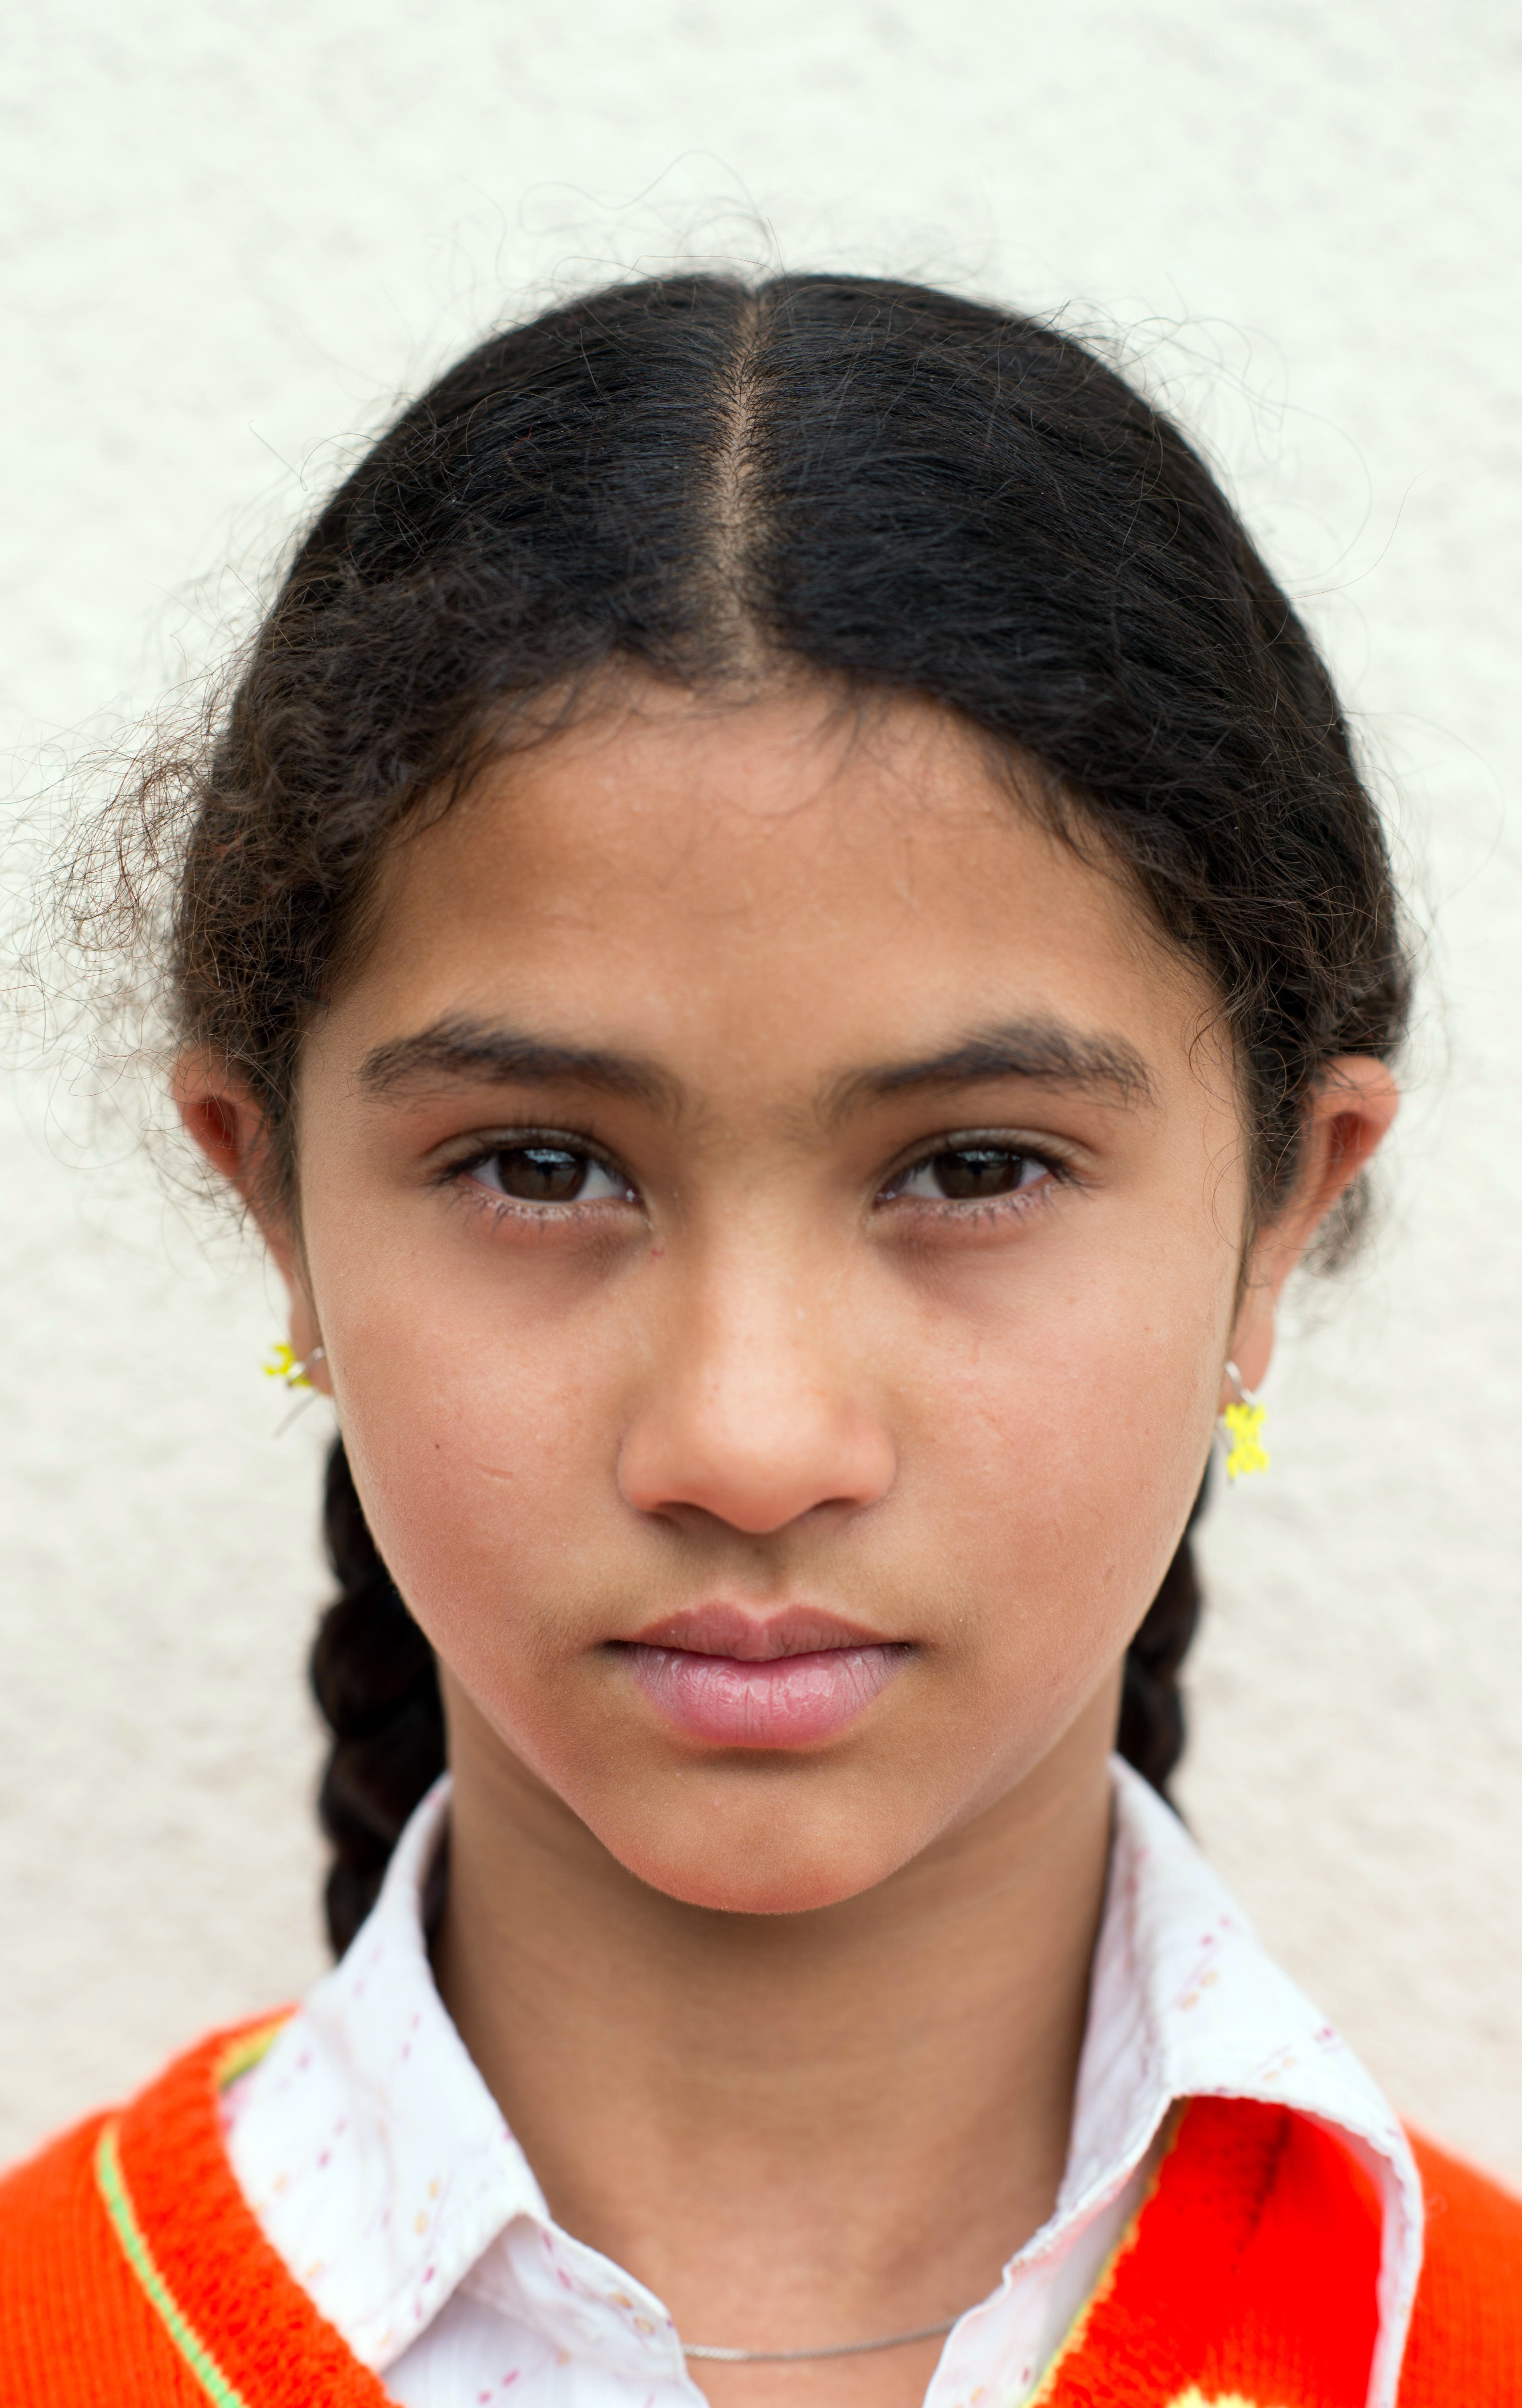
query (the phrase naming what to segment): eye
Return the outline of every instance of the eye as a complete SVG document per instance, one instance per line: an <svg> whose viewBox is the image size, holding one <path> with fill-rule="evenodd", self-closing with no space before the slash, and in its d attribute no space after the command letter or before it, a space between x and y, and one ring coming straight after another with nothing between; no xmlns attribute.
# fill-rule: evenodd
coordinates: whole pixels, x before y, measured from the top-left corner
<svg viewBox="0 0 1522 2408"><path fill-rule="evenodd" d="M1050 1174L1051 1165L1037 1155L1008 1146L972 1144L940 1150L910 1166L894 1179L887 1192L892 1196L944 1201L989 1201L1012 1195Z"/></svg>
<svg viewBox="0 0 1522 2408"><path fill-rule="evenodd" d="M463 1168L477 1183L513 1201L550 1206L631 1199L629 1184L597 1157L567 1144L536 1141L495 1148Z"/></svg>

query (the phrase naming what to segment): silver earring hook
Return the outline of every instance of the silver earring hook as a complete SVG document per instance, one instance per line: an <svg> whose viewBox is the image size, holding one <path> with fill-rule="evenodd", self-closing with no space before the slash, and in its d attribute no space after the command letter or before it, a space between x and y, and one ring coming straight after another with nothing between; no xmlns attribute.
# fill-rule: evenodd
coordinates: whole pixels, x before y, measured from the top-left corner
<svg viewBox="0 0 1522 2408"><path fill-rule="evenodd" d="M326 1358L325 1347L320 1342L314 1345L306 1357L298 1361L289 1342L282 1342L272 1349L273 1358L263 1366L266 1376L280 1379L288 1391L305 1389L308 1393L300 1397L272 1434L279 1439L320 1392L309 1377L311 1367Z"/></svg>

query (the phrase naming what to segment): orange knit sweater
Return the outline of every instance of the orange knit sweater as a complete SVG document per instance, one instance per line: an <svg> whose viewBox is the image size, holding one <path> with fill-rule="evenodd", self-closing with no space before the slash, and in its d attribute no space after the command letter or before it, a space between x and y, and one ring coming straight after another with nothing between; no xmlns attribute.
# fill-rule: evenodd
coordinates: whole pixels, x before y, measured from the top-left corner
<svg viewBox="0 0 1522 2408"><path fill-rule="evenodd" d="M217 2088L258 2049L257 2033L215 2036L179 2060L122 2114L80 2126L0 2184L0 2408L380 2408L388 2395L322 2316L266 2241L240 2193L220 2137ZM1379 2216L1370 2188L1336 2143L1287 2111L1243 2101L1198 2100L1190 2106L1147 2204L1039 2395L1046 2408L1365 2408L1374 2328ZM1400 2396L1400 2408L1518 2408L1522 2401L1522 2205L1468 2170L1418 2143L1429 2219L1427 2257Z"/></svg>

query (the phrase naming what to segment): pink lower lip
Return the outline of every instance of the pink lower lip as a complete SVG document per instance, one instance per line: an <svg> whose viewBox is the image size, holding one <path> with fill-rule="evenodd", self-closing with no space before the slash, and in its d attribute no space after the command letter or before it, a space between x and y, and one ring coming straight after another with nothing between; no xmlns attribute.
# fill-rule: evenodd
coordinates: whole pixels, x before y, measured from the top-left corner
<svg viewBox="0 0 1522 2408"><path fill-rule="evenodd" d="M679 1727L711 1743L750 1748L798 1747L831 1736L861 1713L892 1680L911 1651L900 1645L844 1646L756 1661L635 1642L626 1649L635 1679L647 1697Z"/></svg>

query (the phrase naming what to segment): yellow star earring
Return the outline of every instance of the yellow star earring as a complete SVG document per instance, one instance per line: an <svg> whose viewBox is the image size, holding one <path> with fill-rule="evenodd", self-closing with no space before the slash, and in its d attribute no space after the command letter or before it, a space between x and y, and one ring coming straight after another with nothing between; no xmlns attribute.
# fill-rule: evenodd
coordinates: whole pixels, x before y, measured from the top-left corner
<svg viewBox="0 0 1522 2408"><path fill-rule="evenodd" d="M1228 1442L1225 1467L1229 1480L1234 1481L1239 1475L1267 1471L1271 1459L1261 1441L1267 1410L1243 1387L1237 1366L1229 1359L1224 1368L1235 1392L1232 1399L1224 1408L1221 1414Z"/></svg>
<svg viewBox="0 0 1522 2408"><path fill-rule="evenodd" d="M322 1344L315 1346L304 1360L298 1360L291 1344L283 1341L274 1346L263 1368L266 1376L281 1380L288 1388L311 1388L313 1384L308 1375L310 1365L326 1358Z"/></svg>

